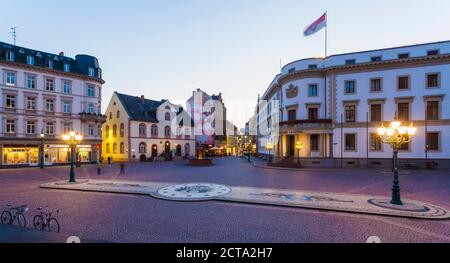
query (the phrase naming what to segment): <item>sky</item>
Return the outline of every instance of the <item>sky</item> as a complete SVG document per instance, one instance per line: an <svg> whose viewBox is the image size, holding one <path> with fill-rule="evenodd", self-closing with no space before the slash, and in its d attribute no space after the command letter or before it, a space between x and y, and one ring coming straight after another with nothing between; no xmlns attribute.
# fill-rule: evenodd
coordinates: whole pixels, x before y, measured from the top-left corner
<svg viewBox="0 0 450 263"><path fill-rule="evenodd" d="M74 57L78 54L89 54L98 58L106 83L103 87L103 102L102 107L104 112L114 91L157 100L166 99L183 105L193 91L199 88L211 94L222 93L228 112L228 119L241 128L254 112L258 94L263 94L273 79L280 71L280 60L283 65L298 59L324 55L324 32L305 38L301 35L304 29L327 10L328 14L328 55L334 54L446 40L450 40L450 15L450 0L379 0L375 1L339 0L131 0L123 1L105 0L0 0L0 41L13 43L9 28L17 25L17 45L53 53L64 51L67 56Z"/></svg>

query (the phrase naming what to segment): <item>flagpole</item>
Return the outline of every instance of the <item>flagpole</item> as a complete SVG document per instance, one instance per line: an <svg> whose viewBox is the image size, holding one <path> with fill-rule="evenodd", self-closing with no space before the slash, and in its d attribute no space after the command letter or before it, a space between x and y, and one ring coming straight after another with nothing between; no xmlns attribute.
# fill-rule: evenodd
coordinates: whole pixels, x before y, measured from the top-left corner
<svg viewBox="0 0 450 263"><path fill-rule="evenodd" d="M325 14L326 23L325 30L325 59L328 55L328 24L327 11Z"/></svg>

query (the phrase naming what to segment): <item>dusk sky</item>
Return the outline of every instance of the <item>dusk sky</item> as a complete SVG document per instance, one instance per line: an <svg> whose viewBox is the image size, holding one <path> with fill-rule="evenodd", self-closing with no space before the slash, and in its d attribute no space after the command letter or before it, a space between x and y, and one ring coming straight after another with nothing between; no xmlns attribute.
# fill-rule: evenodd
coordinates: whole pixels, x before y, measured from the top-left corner
<svg viewBox="0 0 450 263"><path fill-rule="evenodd" d="M228 111L228 118L239 127L243 126L253 112L258 93L262 94L280 69L280 57L283 64L302 58L324 55L324 36L323 31L307 39L302 36L303 29L328 10L329 55L340 53L445 40L450 40L449 21L450 0L396 0L360 1L342 0L338 1L328 0L305 1L301 0L174 0L127 1L87 0L1 0L0 19L0 41L13 43L9 27L18 26L17 45L54 53L62 51L72 58L77 54L88 54L98 57L106 83L103 87L103 110L105 110L113 91L117 91L137 96L142 95L155 100L166 99L185 105L186 100L197 87L211 94L222 92Z"/></svg>

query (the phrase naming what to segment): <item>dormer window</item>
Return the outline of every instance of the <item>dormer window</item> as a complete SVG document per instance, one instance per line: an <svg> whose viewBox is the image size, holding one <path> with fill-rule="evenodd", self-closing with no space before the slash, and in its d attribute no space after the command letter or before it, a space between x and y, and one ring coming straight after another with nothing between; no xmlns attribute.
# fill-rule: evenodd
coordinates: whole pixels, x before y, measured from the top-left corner
<svg viewBox="0 0 450 263"><path fill-rule="evenodd" d="M348 65L352 65L356 64L356 60L354 59L349 59L345 61L345 64Z"/></svg>
<svg viewBox="0 0 450 263"><path fill-rule="evenodd" d="M15 53L12 51L8 51L10 50L6 51L5 57L7 61L9 61L13 62L15 59Z"/></svg>
<svg viewBox="0 0 450 263"><path fill-rule="evenodd" d="M427 50L427 55L430 56L440 55L438 54L440 53L439 50L429 50L428 52Z"/></svg>
<svg viewBox="0 0 450 263"><path fill-rule="evenodd" d="M31 55L28 55L27 58L27 64L30 65L34 65L35 63L35 57Z"/></svg>
<svg viewBox="0 0 450 263"><path fill-rule="evenodd" d="M70 72L70 64L66 63L65 64L64 62L63 67L64 72Z"/></svg>
<svg viewBox="0 0 450 263"><path fill-rule="evenodd" d="M53 60L48 59L46 62L46 67L52 69L53 67Z"/></svg>
<svg viewBox="0 0 450 263"><path fill-rule="evenodd" d="M371 62L378 62L382 61L382 57L380 56L373 56L375 57L371 57Z"/></svg>
<svg viewBox="0 0 450 263"><path fill-rule="evenodd" d="M409 53L402 53L398 55L398 59L406 59L410 57Z"/></svg>
<svg viewBox="0 0 450 263"><path fill-rule="evenodd" d="M312 65L308 65L308 69L317 69L318 68L317 64L310 64Z"/></svg>
<svg viewBox="0 0 450 263"><path fill-rule="evenodd" d="M88 76L90 77L94 77L95 76L95 72L94 68L89 67L88 70Z"/></svg>

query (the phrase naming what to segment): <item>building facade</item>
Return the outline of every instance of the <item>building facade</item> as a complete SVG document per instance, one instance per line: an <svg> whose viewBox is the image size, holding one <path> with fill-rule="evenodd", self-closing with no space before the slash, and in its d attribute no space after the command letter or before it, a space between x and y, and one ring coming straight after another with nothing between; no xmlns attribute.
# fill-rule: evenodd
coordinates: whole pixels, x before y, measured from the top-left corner
<svg viewBox="0 0 450 263"><path fill-rule="evenodd" d="M27 166L33 166L38 165L41 154L46 165L69 163L69 148L61 138L62 134L72 130L81 133L84 139L77 149L78 160L82 162L97 162L101 155L101 123L106 120L101 114L101 93L103 84L101 68L96 58L88 55L77 55L75 59L67 57L62 53L57 55L12 45L0 42L0 93L2 97L0 101L0 151L2 155L0 162L0 167Z"/></svg>
<svg viewBox="0 0 450 263"><path fill-rule="evenodd" d="M181 115L186 113L181 106L173 104L166 100L157 101L144 98L144 96L139 97L127 95L115 92L112 97L107 108L106 113L107 120L103 126L103 160L110 158L114 161L124 162L133 161L142 161L153 160L159 157L165 158L169 155L175 157L195 156L195 138L192 133L191 125L184 125L190 128L184 129L173 128L173 120Z"/></svg>
<svg viewBox="0 0 450 263"><path fill-rule="evenodd" d="M431 161L437 162L442 167L450 167L450 110L446 107L450 100L450 41L440 42L336 55L325 58L299 60L288 64L282 68L282 72L277 75L261 99L269 103L258 103L258 153L269 154L264 145L272 141L274 146L272 153L277 163L291 159L300 158L305 166L353 166L374 167L389 166L392 152L389 146L382 143L375 130L382 125L386 126L397 117L406 124L412 123L418 130L413 142L403 147L399 155L403 162L420 167ZM266 126L280 131L267 134L259 131ZM270 119L274 117L279 118L279 123ZM301 150L295 147L298 143L302 146Z"/></svg>

